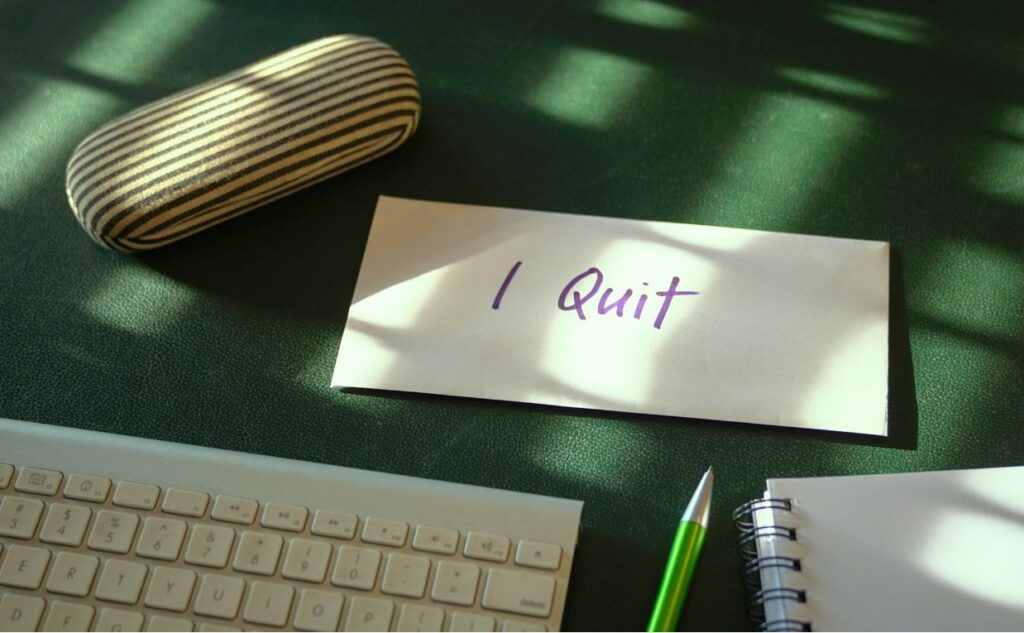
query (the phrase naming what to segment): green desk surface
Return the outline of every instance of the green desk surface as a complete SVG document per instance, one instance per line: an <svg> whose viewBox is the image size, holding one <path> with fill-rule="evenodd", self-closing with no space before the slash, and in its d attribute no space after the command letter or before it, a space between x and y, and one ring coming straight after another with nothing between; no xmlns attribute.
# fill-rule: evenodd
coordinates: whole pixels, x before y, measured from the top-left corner
<svg viewBox="0 0 1024 633"><path fill-rule="evenodd" d="M763 489L766 478L1024 464L1024 44L1020 3L885 2L676 4L654 0L261 3L219 0L54 2L2 0L0 9L0 416L582 499L584 524L563 626L570 629L631 629L645 625L678 515L704 468L713 463L717 477L711 528L681 628L743 629L746 625L729 511ZM404 394L344 394L327 388L377 195L382 193L437 200L883 240L893 243L891 436L881 439L696 420L598 413ZM93 244L75 223L62 193L64 162L79 139L104 121L137 106L312 38L346 31L374 35L401 50L417 72L423 91L423 126L406 146L389 156L164 250L138 257L108 252Z"/></svg>

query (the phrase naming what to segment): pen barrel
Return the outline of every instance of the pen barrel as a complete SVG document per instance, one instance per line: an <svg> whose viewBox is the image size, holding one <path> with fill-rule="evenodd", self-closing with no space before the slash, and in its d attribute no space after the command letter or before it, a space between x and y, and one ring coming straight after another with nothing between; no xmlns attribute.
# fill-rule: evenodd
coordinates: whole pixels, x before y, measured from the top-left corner
<svg viewBox="0 0 1024 633"><path fill-rule="evenodd" d="M681 612L705 534L705 528L697 523L686 521L680 523L669 555L662 581L648 627L646 631L674 631Z"/></svg>

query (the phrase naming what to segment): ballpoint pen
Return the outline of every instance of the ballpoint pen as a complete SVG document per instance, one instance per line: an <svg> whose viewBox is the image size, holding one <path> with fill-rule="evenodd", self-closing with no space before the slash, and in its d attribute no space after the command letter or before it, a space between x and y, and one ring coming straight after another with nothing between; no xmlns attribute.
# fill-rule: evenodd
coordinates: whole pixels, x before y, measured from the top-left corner
<svg viewBox="0 0 1024 633"><path fill-rule="evenodd" d="M710 467L704 475L680 520L651 617L646 631L674 631L683 605L705 535L708 519L713 481L713 471Z"/></svg>

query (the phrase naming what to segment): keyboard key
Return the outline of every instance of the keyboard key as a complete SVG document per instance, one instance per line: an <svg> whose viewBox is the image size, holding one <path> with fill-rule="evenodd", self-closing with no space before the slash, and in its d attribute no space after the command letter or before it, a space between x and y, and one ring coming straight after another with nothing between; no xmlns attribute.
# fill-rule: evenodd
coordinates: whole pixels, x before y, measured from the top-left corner
<svg viewBox="0 0 1024 633"><path fill-rule="evenodd" d="M210 574L205 574L202 579L193 610L196 614L230 620L236 619L245 585L245 583L241 578Z"/></svg>
<svg viewBox="0 0 1024 633"><path fill-rule="evenodd" d="M506 632L543 632L548 630L543 624L532 622L526 622L515 620L507 620L503 623L501 631Z"/></svg>
<svg viewBox="0 0 1024 633"><path fill-rule="evenodd" d="M124 554L130 550L139 522L138 515L107 510L99 511L87 544L90 549Z"/></svg>
<svg viewBox="0 0 1024 633"><path fill-rule="evenodd" d="M276 535L245 531L242 535L233 563L234 570L263 575L271 575L275 573L283 544L283 538Z"/></svg>
<svg viewBox="0 0 1024 633"><path fill-rule="evenodd" d="M424 594L430 567L430 560L424 557L400 554L393 554L389 556L381 586L381 591L388 594L420 599Z"/></svg>
<svg viewBox="0 0 1024 633"><path fill-rule="evenodd" d="M219 495L215 501L211 516L215 520L239 524L248 525L252 524L258 510L258 503L253 500Z"/></svg>
<svg viewBox="0 0 1024 633"><path fill-rule="evenodd" d="M4 536L21 539L30 539L34 535L44 508L44 504L40 500L11 496L5 496L0 503L0 536Z"/></svg>
<svg viewBox="0 0 1024 633"><path fill-rule="evenodd" d="M524 540L519 542L515 556L515 564L549 570L557 570L560 564L562 551L561 546Z"/></svg>
<svg viewBox="0 0 1024 633"><path fill-rule="evenodd" d="M138 602L146 576L149 569L143 564L114 559L107 559L104 563L95 592L95 597L101 600L131 605Z"/></svg>
<svg viewBox="0 0 1024 633"><path fill-rule="evenodd" d="M112 501L114 505L137 509L150 510L155 509L160 491L159 487L153 485L122 481L117 484Z"/></svg>
<svg viewBox="0 0 1024 633"><path fill-rule="evenodd" d="M140 613L110 608L102 608L100 612L95 629L93 630L106 632L119 631L127 632L132 631L136 632L141 631L144 621L144 616Z"/></svg>
<svg viewBox="0 0 1024 633"><path fill-rule="evenodd" d="M317 510L311 528L311 532L316 535L344 539L350 539L355 536L358 520L356 516L352 514L341 513L322 510Z"/></svg>
<svg viewBox="0 0 1024 633"><path fill-rule="evenodd" d="M448 631L459 632L493 632L496 624L495 619L491 617L461 612L454 612L451 617L449 624Z"/></svg>
<svg viewBox="0 0 1024 633"><path fill-rule="evenodd" d="M3 489L7 487L13 477L14 467L9 464L0 464L0 489Z"/></svg>
<svg viewBox="0 0 1024 633"><path fill-rule="evenodd" d="M50 496L54 495L58 491L63 477L62 473L55 471L36 468L27 468L22 468L15 483L15 490L22 492Z"/></svg>
<svg viewBox="0 0 1024 633"><path fill-rule="evenodd" d="M196 574L188 570L159 566L154 569L144 600L145 606L172 611L184 612L188 605L191 598L196 579Z"/></svg>
<svg viewBox="0 0 1024 633"><path fill-rule="evenodd" d="M151 616L146 627L146 631L153 632L189 632L193 631L193 622L184 619L161 616Z"/></svg>
<svg viewBox="0 0 1024 633"><path fill-rule="evenodd" d="M330 560L332 547L329 543L295 538L290 541L285 561L281 574L284 578L319 583L324 580Z"/></svg>
<svg viewBox="0 0 1024 633"><path fill-rule="evenodd" d="M168 561L173 561L178 558L185 535L187 527L185 523L180 520L149 517L145 522L136 550L137 556Z"/></svg>
<svg viewBox="0 0 1024 633"><path fill-rule="evenodd" d="M77 547L81 545L92 513L90 509L86 507L55 503L50 505L50 507L38 538L43 542Z"/></svg>
<svg viewBox="0 0 1024 633"><path fill-rule="evenodd" d="M73 499L96 503L101 503L105 502L112 484L110 479L91 476L72 474L69 477L64 489L64 496L70 499Z"/></svg>
<svg viewBox="0 0 1024 633"><path fill-rule="evenodd" d="M263 527L294 532L300 532L304 529L308 513L306 508L273 503L266 503L261 521Z"/></svg>
<svg viewBox="0 0 1024 633"><path fill-rule="evenodd" d="M353 631L383 632L389 630L394 610L394 603L386 600L358 596L351 599L348 614L345 623L345 631Z"/></svg>
<svg viewBox="0 0 1024 633"><path fill-rule="evenodd" d="M0 565L0 585L29 589L38 589L41 585L43 576L51 556L49 550L18 545L10 545L6 550L2 565Z"/></svg>
<svg viewBox="0 0 1024 633"><path fill-rule="evenodd" d="M444 612L441 608L412 604L406 604L401 607L396 631L441 631L444 619Z"/></svg>
<svg viewBox="0 0 1024 633"><path fill-rule="evenodd" d="M437 565L437 570L431 593L431 598L433 601L469 606L475 603L480 570L476 565L447 561L439 561Z"/></svg>
<svg viewBox="0 0 1024 633"><path fill-rule="evenodd" d="M89 595L100 561L97 557L68 552L57 552L46 585L47 592L82 597Z"/></svg>
<svg viewBox="0 0 1024 633"><path fill-rule="evenodd" d="M200 517L204 516L209 500L209 495L205 493L179 489L169 488L166 493L161 507L162 511L166 513L194 517Z"/></svg>
<svg viewBox="0 0 1024 633"><path fill-rule="evenodd" d="M10 593L0 596L0 631L35 631L40 620L46 604L44 600L40 598Z"/></svg>
<svg viewBox="0 0 1024 633"><path fill-rule="evenodd" d="M242 629L234 627L217 625L208 623L202 623L199 628L199 632L224 633L241 633Z"/></svg>
<svg viewBox="0 0 1024 633"><path fill-rule="evenodd" d="M408 525L402 522L370 518L367 518L364 524L362 536L362 540L369 543L399 547L404 546L406 540L408 529Z"/></svg>
<svg viewBox="0 0 1024 633"><path fill-rule="evenodd" d="M192 534L185 557L185 561L191 564L217 568L222 568L226 566L231 548L234 542L235 534L232 529L198 524L194 526Z"/></svg>
<svg viewBox="0 0 1024 633"><path fill-rule="evenodd" d="M482 604L485 608L539 617L548 617L551 612L555 586L555 581L553 577L535 573L497 569L492 569L488 572L486 585L483 591Z"/></svg>
<svg viewBox="0 0 1024 633"><path fill-rule="evenodd" d="M267 582L255 581L252 585L243 615L243 619L247 622L277 627L283 626L287 623L295 591L293 586Z"/></svg>
<svg viewBox="0 0 1024 633"><path fill-rule="evenodd" d="M300 631L336 631L338 625L344 601L343 593L307 589L300 592L300 596L293 626Z"/></svg>
<svg viewBox="0 0 1024 633"><path fill-rule="evenodd" d="M416 528L413 539L412 545L414 549L433 553L448 554L454 554L457 550L459 535L458 531L447 529L421 525Z"/></svg>
<svg viewBox="0 0 1024 633"><path fill-rule="evenodd" d="M334 585L351 588L368 590L374 587L381 559L381 552L352 546L339 546L337 560L331 581Z"/></svg>
<svg viewBox="0 0 1024 633"><path fill-rule="evenodd" d="M510 546L510 540L504 537L474 532L468 532L464 550L465 557L498 562L503 562L507 559Z"/></svg>
<svg viewBox="0 0 1024 633"><path fill-rule="evenodd" d="M71 603L60 601L54 601L51 606L43 627L44 631L88 631L93 620L95 611L92 606Z"/></svg>

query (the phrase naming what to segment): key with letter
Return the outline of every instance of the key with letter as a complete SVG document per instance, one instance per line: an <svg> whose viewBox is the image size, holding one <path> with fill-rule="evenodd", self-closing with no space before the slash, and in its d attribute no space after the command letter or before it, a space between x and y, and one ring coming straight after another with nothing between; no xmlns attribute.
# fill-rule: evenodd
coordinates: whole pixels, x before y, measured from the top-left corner
<svg viewBox="0 0 1024 633"><path fill-rule="evenodd" d="M47 592L83 597L88 595L100 563L97 557L62 551L57 553L46 584Z"/></svg>
<svg viewBox="0 0 1024 633"><path fill-rule="evenodd" d="M102 608L98 617L95 631L119 632L122 631L141 631L144 621L144 616L140 613L120 609L106 608Z"/></svg>
<svg viewBox="0 0 1024 633"><path fill-rule="evenodd" d="M294 595L294 588L289 585L268 582L256 581L252 585L243 615L243 619L247 622L277 627L284 626L288 619Z"/></svg>
<svg viewBox="0 0 1024 633"><path fill-rule="evenodd" d="M241 578L210 574L206 574L202 580L193 610L196 614L232 620L237 616L243 592L245 588L245 582Z"/></svg>
<svg viewBox="0 0 1024 633"><path fill-rule="evenodd" d="M46 605L45 601L40 598L8 593L0 596L0 630L9 631L35 631Z"/></svg>
<svg viewBox="0 0 1024 633"><path fill-rule="evenodd" d="M336 631L344 601L344 595L339 592L335 592L315 590L303 590L300 596L294 622L295 628L306 631Z"/></svg>
<svg viewBox="0 0 1024 633"><path fill-rule="evenodd" d="M43 628L47 631L88 631L94 616L94 608L90 606L59 601L54 601L52 605Z"/></svg>
<svg viewBox="0 0 1024 633"><path fill-rule="evenodd" d="M394 603L388 600L383 600L358 596L351 599L350 606L345 626L345 631L362 631L379 632L388 631L394 610Z"/></svg>
<svg viewBox="0 0 1024 633"><path fill-rule="evenodd" d="M160 566L155 568L144 601L145 606L174 611L183 612L187 607L191 597L197 574L188 570Z"/></svg>
<svg viewBox="0 0 1024 633"><path fill-rule="evenodd" d="M114 559L107 559L104 563L96 588L95 594L98 599L125 604L134 604L138 602L142 587L148 572L147 565Z"/></svg>
<svg viewBox="0 0 1024 633"><path fill-rule="evenodd" d="M0 585L28 589L36 589L40 587L45 570L50 558L50 551L45 549L11 544L6 550L0 570Z"/></svg>

